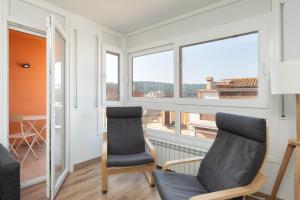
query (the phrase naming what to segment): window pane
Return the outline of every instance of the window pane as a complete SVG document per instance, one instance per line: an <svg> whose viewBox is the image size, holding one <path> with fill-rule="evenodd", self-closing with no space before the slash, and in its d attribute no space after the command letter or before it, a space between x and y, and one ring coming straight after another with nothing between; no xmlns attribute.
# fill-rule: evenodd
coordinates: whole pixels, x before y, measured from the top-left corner
<svg viewBox="0 0 300 200"><path fill-rule="evenodd" d="M175 133L175 129L176 113L174 112L158 110L154 110L148 109L149 110L144 110L143 120L143 124L144 128L156 129L157 130L164 131L172 133Z"/></svg>
<svg viewBox="0 0 300 200"><path fill-rule="evenodd" d="M55 178L55 183L57 183L59 178L63 173L66 168L66 150L65 143L66 139L65 124L65 64L66 58L65 56L66 42L63 36L55 29L55 62L54 71L55 97L55 142L55 143L51 145L55 145L55 153L54 151L55 157L54 161L55 171L54 170Z"/></svg>
<svg viewBox="0 0 300 200"><path fill-rule="evenodd" d="M106 52L106 101L119 101L119 54L112 53L108 52Z"/></svg>
<svg viewBox="0 0 300 200"><path fill-rule="evenodd" d="M182 112L180 118L181 116L181 134L184 135L191 136L203 139L207 139L211 140L215 139L216 135L217 129L215 121L215 114L200 114L192 113Z"/></svg>
<svg viewBox="0 0 300 200"><path fill-rule="evenodd" d="M219 40L207 42L181 48L181 97L188 98L215 99L248 99L255 98L258 94L258 33L252 33L250 34L237 36Z"/></svg>
<svg viewBox="0 0 300 200"><path fill-rule="evenodd" d="M166 98L169 98L174 96L174 64L174 51L172 50L167 51L146 55L133 58L133 87L132 96L135 97Z"/></svg>

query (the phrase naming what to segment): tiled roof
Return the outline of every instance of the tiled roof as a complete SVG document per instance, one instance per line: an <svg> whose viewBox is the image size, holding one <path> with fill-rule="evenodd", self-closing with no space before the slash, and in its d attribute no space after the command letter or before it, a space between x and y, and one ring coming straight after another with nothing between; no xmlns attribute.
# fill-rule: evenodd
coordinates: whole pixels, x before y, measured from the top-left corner
<svg viewBox="0 0 300 200"><path fill-rule="evenodd" d="M217 88L257 88L258 86L258 79L256 78L235 78L231 79L224 79L217 83Z"/></svg>
<svg viewBox="0 0 300 200"><path fill-rule="evenodd" d="M212 121L216 121L216 115L214 114L200 114L200 120Z"/></svg>

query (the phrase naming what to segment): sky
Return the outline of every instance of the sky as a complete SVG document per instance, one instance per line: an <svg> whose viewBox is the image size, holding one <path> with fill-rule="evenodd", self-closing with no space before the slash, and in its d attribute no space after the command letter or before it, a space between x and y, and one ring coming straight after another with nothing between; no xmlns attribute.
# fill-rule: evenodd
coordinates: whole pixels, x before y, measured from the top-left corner
<svg viewBox="0 0 300 200"><path fill-rule="evenodd" d="M205 83L206 76L211 76L217 81L228 78L249 77L257 77L258 65L258 34L256 33L254 34L246 35L238 37L221 40L188 47L182 48L182 77L183 83Z"/></svg>
<svg viewBox="0 0 300 200"><path fill-rule="evenodd" d="M258 69L258 33L255 33L247 35L200 44L182 48L182 80L184 84L206 83L206 76L212 76L216 82L217 81L228 78L247 77L257 77ZM173 83L174 81L174 51L172 50L157 53L133 58L133 81L151 81ZM117 57L110 54L106 57L107 82L116 82L118 78L117 73Z"/></svg>
<svg viewBox="0 0 300 200"><path fill-rule="evenodd" d="M162 82L173 83L174 75L174 66L174 51L172 50L168 50L170 51L166 51L157 53L133 58L133 81L151 81Z"/></svg>
<svg viewBox="0 0 300 200"><path fill-rule="evenodd" d="M117 55L113 55L113 54L106 53L106 82L114 83L118 83L118 73L119 64L118 66L119 59Z"/></svg>

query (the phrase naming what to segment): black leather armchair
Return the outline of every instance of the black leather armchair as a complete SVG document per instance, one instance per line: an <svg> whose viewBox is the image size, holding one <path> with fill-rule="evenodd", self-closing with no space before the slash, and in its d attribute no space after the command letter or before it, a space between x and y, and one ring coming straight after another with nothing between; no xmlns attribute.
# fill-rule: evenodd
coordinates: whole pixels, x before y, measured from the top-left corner
<svg viewBox="0 0 300 200"><path fill-rule="evenodd" d="M102 191L106 192L108 188L108 176L114 174L134 172L144 172L151 186L154 185L152 171L156 169L156 152L148 138L144 133L142 125L142 107L107 107L107 133L103 133L103 147L101 160L102 164Z"/></svg>
<svg viewBox="0 0 300 200"><path fill-rule="evenodd" d="M1 144L0 145L0 200L20 200L20 164L13 158L8 150Z"/></svg>
<svg viewBox="0 0 300 200"><path fill-rule="evenodd" d="M217 113L216 118L216 122L218 129L217 136L212 146L208 152L204 157L190 158L182 160L171 161L167 161L163 167L163 171L155 171L154 174L155 183L160 194L162 200L219 200L236 198L241 199L245 196L256 192L262 187L265 181L265 176L260 171L264 162L267 153L267 140L266 121L262 119L222 113ZM202 160L197 176L188 175L167 171L170 165L192 162Z"/></svg>

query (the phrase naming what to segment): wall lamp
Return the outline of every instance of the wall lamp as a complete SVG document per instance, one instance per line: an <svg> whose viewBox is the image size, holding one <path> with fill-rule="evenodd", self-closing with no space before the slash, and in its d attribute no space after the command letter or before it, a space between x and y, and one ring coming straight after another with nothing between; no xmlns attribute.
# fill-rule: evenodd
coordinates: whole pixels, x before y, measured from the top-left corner
<svg viewBox="0 0 300 200"><path fill-rule="evenodd" d="M21 67L26 68L30 68L31 67L29 63L26 63L21 65L23 66Z"/></svg>

